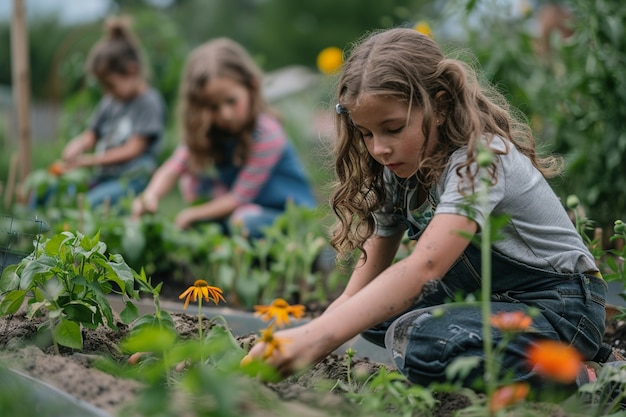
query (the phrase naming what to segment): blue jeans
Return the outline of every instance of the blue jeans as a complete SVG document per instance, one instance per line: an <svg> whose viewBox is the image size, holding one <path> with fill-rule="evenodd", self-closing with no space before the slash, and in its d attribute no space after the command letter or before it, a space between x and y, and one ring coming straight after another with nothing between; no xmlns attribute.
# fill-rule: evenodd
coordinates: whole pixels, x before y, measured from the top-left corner
<svg viewBox="0 0 626 417"><path fill-rule="evenodd" d="M484 358L482 327L483 320L480 303L448 303L458 296L478 292L481 284L480 250L471 244L444 278L427 284L421 296L409 310L362 333L364 338L389 350L398 369L412 382L423 385L447 381L446 370L454 360L460 357L478 357L482 362L458 383L474 388L484 374ZM527 352L530 344L539 339L549 339L562 341L574 347L588 360L593 359L600 350L605 323L605 302L607 286L604 280L593 275L581 274L565 274L542 270L524 265L494 251L492 261L492 284L491 313L521 311L527 313L532 306L540 312L533 319L532 332L520 333L506 345L500 364L501 376L507 375L516 381L540 382L540 378L527 365ZM502 340L503 336L499 329L491 328L494 347Z"/></svg>
<svg viewBox="0 0 626 417"><path fill-rule="evenodd" d="M139 195L146 187L150 178L147 176L135 176L129 177L100 179L90 185L89 190L85 193L85 197L92 208L100 206L108 199L110 206L116 205L122 198L131 194L135 196Z"/></svg>

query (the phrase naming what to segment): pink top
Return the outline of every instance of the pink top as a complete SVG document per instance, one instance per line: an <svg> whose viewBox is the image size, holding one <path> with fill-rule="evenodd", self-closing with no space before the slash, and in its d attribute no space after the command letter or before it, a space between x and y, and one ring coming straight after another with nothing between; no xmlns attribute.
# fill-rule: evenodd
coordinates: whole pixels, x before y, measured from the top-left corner
<svg viewBox="0 0 626 417"><path fill-rule="evenodd" d="M242 204L247 204L254 200L270 176L272 170L280 158L287 143L287 137L279 121L269 115L260 114L253 136L253 141L249 159L239 172L232 186L232 195ZM180 176L179 186L184 199L189 203L199 198L198 191L201 180L200 176L190 171L188 166L189 150L186 145L181 145L174 152L163 164L167 166ZM219 181L219 175L215 174L215 181L212 191L213 197L219 196L229 192L227 185Z"/></svg>

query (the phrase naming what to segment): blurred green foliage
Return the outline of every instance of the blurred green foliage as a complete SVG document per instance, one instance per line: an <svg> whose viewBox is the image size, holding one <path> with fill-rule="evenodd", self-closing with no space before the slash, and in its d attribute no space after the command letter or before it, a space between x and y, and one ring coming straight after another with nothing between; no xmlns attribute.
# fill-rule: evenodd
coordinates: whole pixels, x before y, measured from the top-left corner
<svg viewBox="0 0 626 417"><path fill-rule="evenodd" d="M626 92L626 9L611 0L597 0L592 3L582 0L575 0L577 21L573 40L565 44L560 51L559 58L563 69L562 73L555 73L555 93L560 93L555 104L559 111L546 113L554 127L555 150L567 155L568 163L565 175L567 180L562 187L566 194L577 194L592 211L592 217L604 225L611 225L614 219L623 217L626 206L626 178L624 174L626 165Z"/></svg>
<svg viewBox="0 0 626 417"><path fill-rule="evenodd" d="M539 149L564 155L565 165L563 176L554 180L553 186L563 201L569 194L575 194L599 226L610 229L614 220L622 217L626 208L626 177L623 170L626 165L626 74L623 70L626 60L626 10L613 0L598 0L591 3L585 0L572 0L568 2L574 20L565 23L573 27L573 35L564 39L555 32L547 39L551 50L541 52L532 24L536 24L537 10L515 17L502 17L505 13L481 14L475 30L469 27L462 45L470 49L490 82L494 83L529 120L536 134ZM476 17L476 10L471 9L465 17ZM496 4L490 0L482 0L475 7L483 3Z"/></svg>
<svg viewBox="0 0 626 417"><path fill-rule="evenodd" d="M158 7L146 0L111 1L111 12L132 14L135 28L143 44L152 74L153 84L163 92L170 109L165 155L177 140L175 111L179 75L186 56L192 48L212 37L229 36L247 47L266 72L288 65L303 65L314 69L317 53L325 47L334 45L344 49L369 30L400 25L412 25L420 19L430 22L436 39L447 49L466 49L473 55L489 81L495 84L529 120L536 133L540 149L564 154L566 162L565 174L552 182L561 198L573 193L579 196L590 217L607 227L626 210L626 195L620 192L626 185L622 167L626 153L626 135L623 131L626 109L626 74L623 69L626 58L626 10L617 2L610 0L587 1L573 0L567 2L575 17L573 36L563 40L554 33L550 38L551 54L539 55L537 49L537 8L516 14L510 12L512 3L493 0L407 0L397 1L385 0L296 2L285 0L234 0L227 2L192 0L175 0ZM63 142L83 129L101 93L96 85L84 77L83 64L88 50L102 34L101 22L63 26L54 18L39 18L29 23L31 78L33 98L59 100L63 105L59 132ZM304 99L318 102L308 109L294 101L283 105L288 111L288 129L293 139L312 138L311 118L294 116L293 108L309 114L323 109L333 89L329 81ZM8 140L0 142L0 181L5 182L9 158ZM43 167L53 156L51 151L41 155L34 149L33 167ZM0 65L0 84L10 84L10 65ZM9 22L0 24L0 41L10 44ZM10 48L0 49L0 62L10 63ZM327 181L331 172L312 173L316 180ZM313 170L324 165L324 161L305 161Z"/></svg>
<svg viewBox="0 0 626 417"><path fill-rule="evenodd" d="M235 0L224 2L197 0L175 0L164 6L156 6L149 0L111 1L110 14L129 14L134 18L134 27L147 53L156 83L168 101L174 98L182 62L192 48L212 38L222 36L231 37L249 49L265 70L269 71L289 65L302 65L314 68L317 53L326 46L333 45L342 47L355 40L368 30L405 24L413 24L417 13L434 13L433 0L351 0L340 2L329 0L319 0L315 2L295 2L287 0ZM56 16L32 18L28 25L32 86L33 96L40 98L64 99L84 86L83 65L87 52L102 34L102 21L68 25L61 24ZM11 85L11 65L2 65L0 69L0 84ZM3 22L0 26L0 40L10 46L10 22ZM0 50L0 62L10 63L10 48Z"/></svg>

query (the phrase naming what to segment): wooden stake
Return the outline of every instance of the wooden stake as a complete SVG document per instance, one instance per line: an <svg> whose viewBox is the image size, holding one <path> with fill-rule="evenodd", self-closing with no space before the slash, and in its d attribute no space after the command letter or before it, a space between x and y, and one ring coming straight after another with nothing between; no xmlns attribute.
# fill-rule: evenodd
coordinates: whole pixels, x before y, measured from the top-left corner
<svg viewBox="0 0 626 417"><path fill-rule="evenodd" d="M19 141L20 181L23 181L31 171L30 138L30 119L29 115L30 99L30 77L28 53L29 46L25 7L25 0L13 0L13 14L11 22L11 44L13 95L16 113L18 137Z"/></svg>
<svg viewBox="0 0 626 417"><path fill-rule="evenodd" d="M6 192L4 198L4 206L7 211L9 210L13 201L13 196L15 192L15 188L17 173L18 155L19 154L15 153L11 156L8 175L7 182Z"/></svg>

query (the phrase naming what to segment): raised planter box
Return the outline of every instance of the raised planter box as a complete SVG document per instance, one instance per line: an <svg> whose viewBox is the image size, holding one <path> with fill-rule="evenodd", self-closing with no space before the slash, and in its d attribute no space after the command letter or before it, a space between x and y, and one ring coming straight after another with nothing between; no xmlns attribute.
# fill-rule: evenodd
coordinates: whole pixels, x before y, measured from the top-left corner
<svg viewBox="0 0 626 417"><path fill-rule="evenodd" d="M112 417L111 415L56 388L40 380L36 379L18 371L0 366L0 410L2 416L29 417Z"/></svg>

